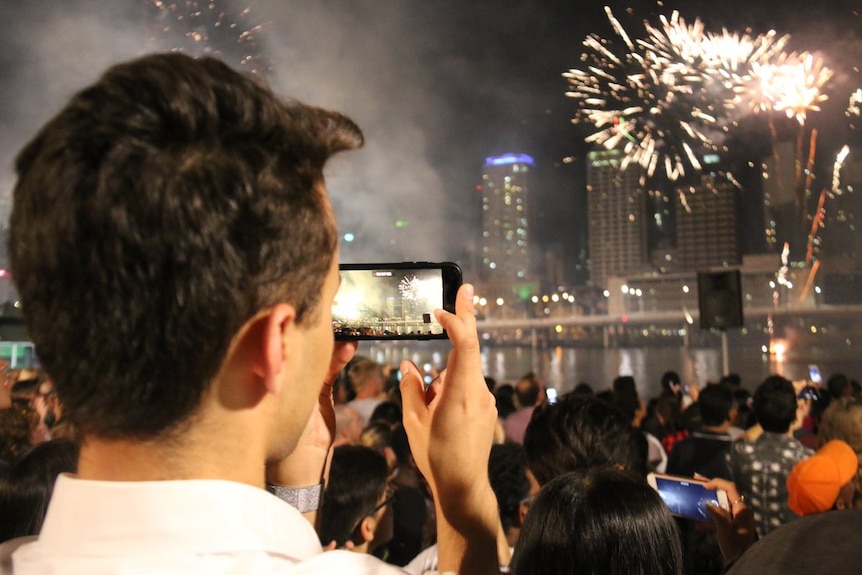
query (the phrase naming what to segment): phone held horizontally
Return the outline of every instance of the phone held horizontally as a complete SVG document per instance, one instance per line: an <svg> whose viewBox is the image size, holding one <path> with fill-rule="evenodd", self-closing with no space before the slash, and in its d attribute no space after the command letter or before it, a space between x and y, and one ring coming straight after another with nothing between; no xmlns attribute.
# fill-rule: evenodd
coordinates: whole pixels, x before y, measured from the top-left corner
<svg viewBox="0 0 862 575"><path fill-rule="evenodd" d="M434 315L434 309L442 309L453 312L457 292L462 283L462 272L457 264L450 262L435 263L425 262L403 262L397 263L340 264L341 283L332 308L332 322L335 338L343 340L410 340L445 339L447 334Z"/></svg>
<svg viewBox="0 0 862 575"><path fill-rule="evenodd" d="M647 483L660 494L672 515L698 521L713 521L706 508L707 503L713 503L724 509L729 509L727 494L723 489L712 490L705 487L706 481L692 478L653 473L647 475Z"/></svg>

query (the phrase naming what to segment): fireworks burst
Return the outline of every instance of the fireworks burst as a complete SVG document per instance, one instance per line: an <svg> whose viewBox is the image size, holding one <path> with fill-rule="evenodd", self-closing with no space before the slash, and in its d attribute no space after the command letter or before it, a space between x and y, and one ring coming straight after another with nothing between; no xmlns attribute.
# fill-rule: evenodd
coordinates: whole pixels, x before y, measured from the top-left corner
<svg viewBox="0 0 862 575"><path fill-rule="evenodd" d="M788 54L783 53L773 62L753 62L752 74L755 79L752 101L760 110L773 110L786 113L788 118L796 118L800 125L804 125L808 112L821 110L818 104L826 100L827 96L821 92L823 85L832 77L833 72L825 66L822 59L806 52L799 54L794 53Z"/></svg>
<svg viewBox="0 0 862 575"><path fill-rule="evenodd" d="M730 114L741 86L748 77L752 62L773 56L786 44L787 37L779 37L773 32L760 36L706 33L699 18L689 25L674 11L670 18L660 17L660 27L645 23L646 38L633 41L609 8L604 7L610 22L625 49L616 49L611 41L592 34L583 41L587 50L580 56L584 67L563 74L569 84L567 95L577 101L578 109L572 123L588 123L598 129L585 140L610 149L623 146L626 155L622 169L633 163L640 165L650 178L661 168L670 180L676 180L690 167L699 172L701 168L697 153L717 150L716 137L727 130L725 120Z"/></svg>
<svg viewBox="0 0 862 575"><path fill-rule="evenodd" d="M402 279L399 284L399 292L403 300L415 303L419 298L422 287L422 282L412 274L411 276L407 276Z"/></svg>
<svg viewBox="0 0 862 575"><path fill-rule="evenodd" d="M168 49L196 55L205 55L214 56L227 61L236 60L242 69L259 74L266 74L269 69L269 62L261 53L258 41L258 35L263 28L263 24L249 25L245 23L251 12L256 0L244 8L237 19L232 19L226 9L219 7L223 0L145 0L145 2L157 11L156 18L160 35L157 42L167 45Z"/></svg>

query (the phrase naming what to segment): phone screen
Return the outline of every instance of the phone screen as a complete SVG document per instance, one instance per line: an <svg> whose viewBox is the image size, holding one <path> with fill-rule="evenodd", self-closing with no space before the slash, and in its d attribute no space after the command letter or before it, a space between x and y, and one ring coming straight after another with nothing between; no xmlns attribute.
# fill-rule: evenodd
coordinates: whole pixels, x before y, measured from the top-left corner
<svg viewBox="0 0 862 575"><path fill-rule="evenodd" d="M665 478L660 476L655 476L655 487L673 515L701 521L714 521L705 508L708 503L719 504L717 491L706 489L701 482Z"/></svg>
<svg viewBox="0 0 862 575"><path fill-rule="evenodd" d="M412 263L408 264L343 264L340 269L341 283L332 307L332 324L336 339L438 339L446 337L445 331L434 315L434 309L454 310L455 294L461 282L461 272L457 265L450 263L437 264Z"/></svg>
<svg viewBox="0 0 862 575"><path fill-rule="evenodd" d="M814 364L809 364L809 376L811 383L818 384L822 383L822 379L820 371L818 366Z"/></svg>

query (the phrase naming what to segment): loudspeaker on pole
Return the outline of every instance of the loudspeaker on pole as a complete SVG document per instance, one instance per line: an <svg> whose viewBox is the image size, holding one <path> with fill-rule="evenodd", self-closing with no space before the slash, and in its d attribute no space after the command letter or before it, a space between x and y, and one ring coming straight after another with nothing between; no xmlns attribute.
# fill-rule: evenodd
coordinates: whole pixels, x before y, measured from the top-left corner
<svg viewBox="0 0 862 575"><path fill-rule="evenodd" d="M742 298L741 277L739 270L716 272L698 272L697 276L698 284L698 302L700 317L700 325L702 329L715 329L724 330L743 327L744 323Z"/></svg>

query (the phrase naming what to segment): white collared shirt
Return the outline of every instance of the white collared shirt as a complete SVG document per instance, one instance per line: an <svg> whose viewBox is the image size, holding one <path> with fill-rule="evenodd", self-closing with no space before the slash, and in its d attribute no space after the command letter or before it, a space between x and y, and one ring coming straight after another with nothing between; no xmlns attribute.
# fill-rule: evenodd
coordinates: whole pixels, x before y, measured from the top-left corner
<svg viewBox="0 0 862 575"><path fill-rule="evenodd" d="M230 481L204 480L133 482L111 482L83 480L62 474L57 481L39 540L20 546L12 555L14 575L85 575L193 574L198 575L234 574L241 575L277 574L288 575L335 573L339 575L403 575L404 571L384 563L372 556L346 551L323 552L313 528L297 510L262 489Z"/></svg>

